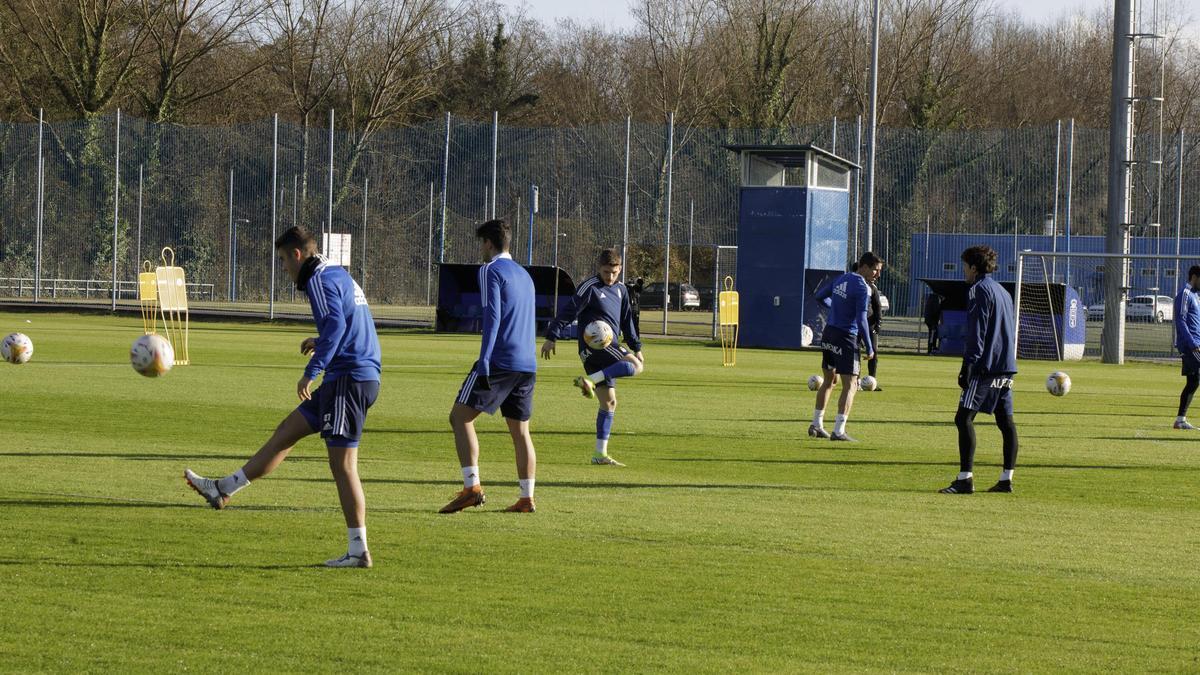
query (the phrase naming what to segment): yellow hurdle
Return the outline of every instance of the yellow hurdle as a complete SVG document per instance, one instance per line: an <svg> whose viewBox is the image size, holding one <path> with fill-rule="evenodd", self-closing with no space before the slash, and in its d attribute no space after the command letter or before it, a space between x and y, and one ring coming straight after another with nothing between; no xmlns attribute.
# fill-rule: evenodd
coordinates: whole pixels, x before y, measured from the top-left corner
<svg viewBox="0 0 1200 675"><path fill-rule="evenodd" d="M139 300L145 334L154 334L156 329L158 309L157 276L149 260L143 262L143 269L138 278Z"/></svg>
<svg viewBox="0 0 1200 675"><path fill-rule="evenodd" d="M737 291L733 290L734 282L732 276L726 276L724 280L724 290L719 295L719 332L721 340L724 366L735 366L739 327L739 296Z"/></svg>
<svg viewBox="0 0 1200 675"><path fill-rule="evenodd" d="M175 266L175 252L167 246L162 252L163 265L155 270L156 291L166 339L171 343L175 354L175 365L189 365L189 334L190 322L187 299L184 269Z"/></svg>

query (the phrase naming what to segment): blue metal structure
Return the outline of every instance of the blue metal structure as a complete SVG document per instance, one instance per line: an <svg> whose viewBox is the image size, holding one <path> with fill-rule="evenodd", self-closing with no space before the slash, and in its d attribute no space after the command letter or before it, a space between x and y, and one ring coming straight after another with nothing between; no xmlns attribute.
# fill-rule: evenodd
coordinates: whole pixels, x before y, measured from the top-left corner
<svg viewBox="0 0 1200 675"><path fill-rule="evenodd" d="M739 154L741 173L738 206L738 255L737 278L741 312L740 344L751 347L794 348L805 346L803 326L808 325L816 336L820 334L821 313L810 297L822 280L845 271L848 253L850 171L858 165L812 145L726 145L727 149Z"/></svg>

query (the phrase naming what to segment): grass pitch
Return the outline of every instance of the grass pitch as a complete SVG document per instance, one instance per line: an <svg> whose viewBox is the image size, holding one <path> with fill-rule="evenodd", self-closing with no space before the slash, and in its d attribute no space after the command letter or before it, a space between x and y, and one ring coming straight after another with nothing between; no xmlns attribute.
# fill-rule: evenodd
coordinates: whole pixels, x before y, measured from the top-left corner
<svg viewBox="0 0 1200 675"><path fill-rule="evenodd" d="M180 477L185 466L211 476L236 470L293 406L306 326L202 323L192 327L192 363L152 382L129 369L126 350L141 326L136 318L0 313L0 333L23 331L35 340L35 360L21 367L0 364L0 514L0 670L470 671L1198 671L1200 643L1200 438L1169 429L1180 382L1176 365L1068 365L1075 389L1061 400L1044 393L1043 380L1054 364L1023 361L1015 394L1021 450L1014 495L935 495L957 472L954 427L957 361L884 354L879 380L886 391L860 395L849 429L862 442L848 447L805 437L813 397L803 384L820 362L817 354L742 350L737 368L721 368L719 348L651 341L645 376L622 383L612 451L628 468L590 467L595 407L569 387L579 363L567 345L539 374L534 430L539 459L536 515L499 514L517 495L510 443L499 419L480 420L486 507L447 517L434 513L461 485L446 416L478 345L474 338L384 332L384 383L361 450L374 570L328 570L313 566L344 551L345 532L320 442L307 440L277 472L240 493L226 512L209 510ZM999 433L981 416L978 484L985 489L998 474Z"/></svg>

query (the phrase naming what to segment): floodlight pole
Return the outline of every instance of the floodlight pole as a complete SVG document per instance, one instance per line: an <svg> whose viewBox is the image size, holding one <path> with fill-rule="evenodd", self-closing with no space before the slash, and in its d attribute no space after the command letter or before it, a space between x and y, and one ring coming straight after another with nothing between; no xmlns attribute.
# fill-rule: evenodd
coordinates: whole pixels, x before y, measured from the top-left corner
<svg viewBox="0 0 1200 675"><path fill-rule="evenodd" d="M1176 257L1175 288L1178 289L1180 285L1180 271L1179 257L1181 254L1181 226L1182 216L1183 182L1184 142L1184 131L1180 129L1179 134L1177 162L1177 171L1178 175L1177 188L1176 215L1175 252Z"/></svg>
<svg viewBox="0 0 1200 675"><path fill-rule="evenodd" d="M498 174L498 111L493 112L492 159L491 188L490 219L495 219L496 215L496 197Z"/></svg>
<svg viewBox="0 0 1200 675"><path fill-rule="evenodd" d="M118 107L116 119L116 137L114 161L114 206L112 252L112 281L113 285L112 292L112 310L115 311L117 306L117 290L118 276L117 272L118 256L119 195L120 175L120 140L121 112Z"/></svg>
<svg viewBox="0 0 1200 675"><path fill-rule="evenodd" d="M873 0L873 17L870 82L868 141L868 158L867 177L865 250L873 249L874 199L877 137L878 99L879 39L881 17L880 0Z"/></svg>
<svg viewBox="0 0 1200 675"><path fill-rule="evenodd" d="M861 166L862 160L861 155L863 140L862 118L860 114L856 119L855 127L856 131L855 162L858 168L854 169L855 176L854 197L854 210L853 219L854 225L853 248L850 252L850 257L856 260L859 250L861 191L862 173Z"/></svg>
<svg viewBox="0 0 1200 675"><path fill-rule="evenodd" d="M1060 186L1061 155L1062 137L1062 123L1060 118L1056 124L1055 166L1054 171L1055 177L1052 225L1052 251L1057 252L1057 243L1059 212ZM1057 259L1053 257L1050 280L1056 281L1056 273Z"/></svg>
<svg viewBox="0 0 1200 675"><path fill-rule="evenodd" d="M450 112L446 112L446 128L444 150L443 172L442 177L441 208L441 228L439 242L440 251L439 254L439 263L444 262L445 250L445 241L448 179L450 152L451 116Z"/></svg>
<svg viewBox="0 0 1200 675"><path fill-rule="evenodd" d="M621 275L624 284L627 266L627 254L629 230L629 192L630 170L631 128L631 117L627 116L626 123L624 180L623 191L623 219L622 242L622 270Z"/></svg>
<svg viewBox="0 0 1200 675"><path fill-rule="evenodd" d="M275 311L274 307L276 287L276 265L274 259L274 243L277 236L278 180L278 148L279 116L277 112L273 118L273 152L272 175L272 211L271 222L272 226L271 245L271 250L268 256L270 271L269 307L268 316L269 320L273 320Z"/></svg>
<svg viewBox="0 0 1200 675"><path fill-rule="evenodd" d="M35 303L40 301L42 245L43 227L44 173L43 137L44 117L44 111L39 108L38 137L37 147L38 151L37 167L38 165L36 210L35 219L36 224L35 245L35 276L34 299Z"/></svg>
<svg viewBox="0 0 1200 675"><path fill-rule="evenodd" d="M670 248L673 163L674 131L674 111L669 116L667 167L667 187L665 217L665 254L662 331L663 335L667 335L669 308Z"/></svg>
<svg viewBox="0 0 1200 675"><path fill-rule="evenodd" d="M362 242L361 251L361 261L360 263L361 275L360 287L365 294L366 289L367 261L367 230L368 208L369 186L369 177L364 177L362 230L361 235Z"/></svg>
<svg viewBox="0 0 1200 675"><path fill-rule="evenodd" d="M1075 119L1070 118L1068 128L1067 170L1066 185L1065 218L1065 245L1067 254L1071 252L1071 235L1073 188L1073 165L1075 130ZM1065 284L1070 287L1071 279L1071 261L1069 257L1066 262Z"/></svg>
<svg viewBox="0 0 1200 675"><path fill-rule="evenodd" d="M334 135L335 113L332 107L329 113L329 160L328 181L329 179L327 202L327 223L329 234L329 239L332 240L333 228L333 205L334 183Z"/></svg>
<svg viewBox="0 0 1200 675"><path fill-rule="evenodd" d="M1131 0L1115 0L1113 39L1109 149L1109 171L1107 216L1106 249L1108 253L1129 254L1130 192L1130 175L1132 124L1133 73L1134 30ZM1105 262L1105 312L1102 336L1101 358L1103 363L1118 364L1124 363L1125 329L1125 293L1127 285L1127 265L1124 258L1107 258Z"/></svg>

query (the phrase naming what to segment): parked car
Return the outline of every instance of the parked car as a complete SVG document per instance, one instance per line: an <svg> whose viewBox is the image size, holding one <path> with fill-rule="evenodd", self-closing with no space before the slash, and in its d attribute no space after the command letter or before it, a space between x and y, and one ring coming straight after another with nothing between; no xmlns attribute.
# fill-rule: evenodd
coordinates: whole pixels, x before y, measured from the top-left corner
<svg viewBox="0 0 1200 675"><path fill-rule="evenodd" d="M1105 306L1103 302L1088 305L1086 312L1086 317L1088 321L1102 321L1104 318L1105 310Z"/></svg>
<svg viewBox="0 0 1200 675"><path fill-rule="evenodd" d="M689 310L695 310L700 308L700 294L692 284L671 282L668 294L668 300L671 309L676 311ZM640 309L662 309L664 286L663 282L654 282L646 285L640 297Z"/></svg>
<svg viewBox="0 0 1200 675"><path fill-rule="evenodd" d="M1160 323L1167 321L1173 321L1173 298L1163 295L1139 295L1128 300L1126 306L1126 320Z"/></svg>

